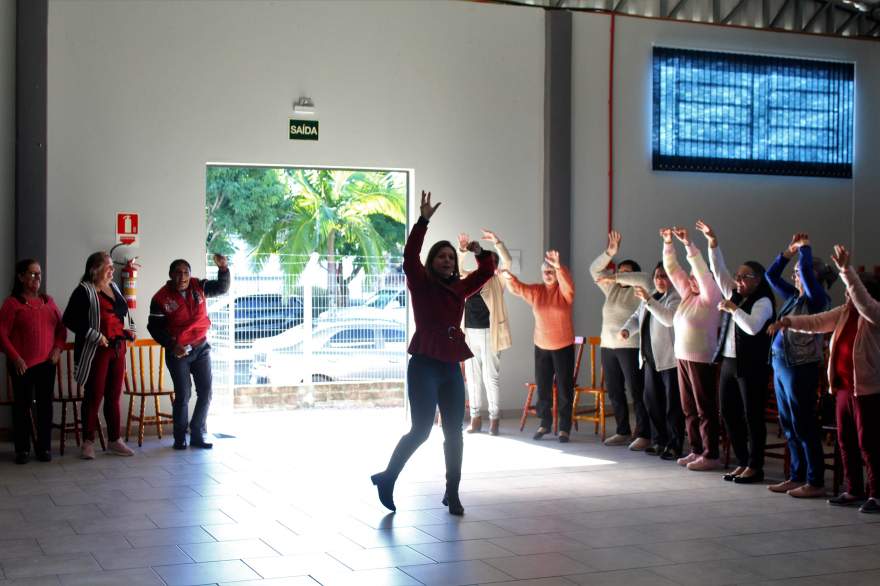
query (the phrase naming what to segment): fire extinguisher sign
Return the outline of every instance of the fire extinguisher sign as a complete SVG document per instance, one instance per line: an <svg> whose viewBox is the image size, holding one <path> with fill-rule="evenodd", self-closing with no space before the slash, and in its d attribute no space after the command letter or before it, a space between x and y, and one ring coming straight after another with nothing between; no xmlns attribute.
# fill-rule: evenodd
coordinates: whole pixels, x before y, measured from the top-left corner
<svg viewBox="0 0 880 586"><path fill-rule="evenodd" d="M116 214L116 239L117 243L136 247L139 243L139 214L128 212L121 212Z"/></svg>

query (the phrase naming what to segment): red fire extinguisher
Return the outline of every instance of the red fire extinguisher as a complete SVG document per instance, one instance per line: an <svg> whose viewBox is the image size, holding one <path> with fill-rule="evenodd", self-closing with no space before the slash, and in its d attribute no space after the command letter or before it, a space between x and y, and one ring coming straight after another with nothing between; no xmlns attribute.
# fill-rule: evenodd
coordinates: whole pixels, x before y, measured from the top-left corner
<svg viewBox="0 0 880 586"><path fill-rule="evenodd" d="M140 265L136 263L137 257L129 259L121 271L122 288L123 295L130 309L135 309L137 306L136 296L137 292L137 273Z"/></svg>

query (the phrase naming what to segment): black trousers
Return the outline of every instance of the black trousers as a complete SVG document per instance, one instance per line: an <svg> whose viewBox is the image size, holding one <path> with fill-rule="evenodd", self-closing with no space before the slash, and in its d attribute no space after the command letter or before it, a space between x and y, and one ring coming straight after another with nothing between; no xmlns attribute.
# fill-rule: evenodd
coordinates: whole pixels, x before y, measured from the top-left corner
<svg viewBox="0 0 880 586"><path fill-rule="evenodd" d="M569 433L571 428L572 420L572 406L574 390L574 345L569 346L555 350L546 350L535 346L534 358L535 362L535 378L538 392L537 413L541 421L541 427L549 431L552 427L552 395L554 379L554 374L557 387L558 431Z"/></svg>
<svg viewBox="0 0 880 586"><path fill-rule="evenodd" d="M719 382L721 415L739 466L747 466L756 470L763 470L766 439L765 409L768 389L768 373L766 365L750 365L744 377L737 376L737 359L724 357L722 361Z"/></svg>
<svg viewBox="0 0 880 586"><path fill-rule="evenodd" d="M668 447L678 453L682 452L684 439L684 417L681 405L677 368L658 371L647 362L644 366L644 401L651 424L652 444Z"/></svg>
<svg viewBox="0 0 880 586"><path fill-rule="evenodd" d="M629 411L625 389L629 389L631 395L636 418L636 424L635 435L642 438L650 439L650 425L647 411L643 401L644 380L638 365L638 349L630 348L611 349L603 347L601 351L601 359L605 377L606 391L612 403L617 424L616 434L627 436L632 434L629 418Z"/></svg>
<svg viewBox="0 0 880 586"><path fill-rule="evenodd" d="M13 413L14 443L16 453L29 453L31 434L31 411L36 432L36 452L49 452L51 448L51 440L53 409L54 380L56 368L49 360L27 369L23 375L19 375L10 367L14 398Z"/></svg>

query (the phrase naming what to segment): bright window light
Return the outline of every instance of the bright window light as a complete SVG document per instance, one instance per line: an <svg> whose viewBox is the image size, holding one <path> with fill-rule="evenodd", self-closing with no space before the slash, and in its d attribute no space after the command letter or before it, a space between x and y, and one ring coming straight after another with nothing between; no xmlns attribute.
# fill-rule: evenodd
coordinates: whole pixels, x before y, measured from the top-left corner
<svg viewBox="0 0 880 586"><path fill-rule="evenodd" d="M853 148L854 70L853 63L820 61L654 47L653 55L653 170L821 176L847 178L852 176Z"/></svg>

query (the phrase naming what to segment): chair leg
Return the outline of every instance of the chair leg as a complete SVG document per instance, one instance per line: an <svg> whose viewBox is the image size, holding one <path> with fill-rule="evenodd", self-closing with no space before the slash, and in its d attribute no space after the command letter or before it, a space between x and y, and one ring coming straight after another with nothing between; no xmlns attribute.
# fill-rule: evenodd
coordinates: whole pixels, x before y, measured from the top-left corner
<svg viewBox="0 0 880 586"><path fill-rule="evenodd" d="M159 414L160 410L160 404L158 395L154 395L154 401L155 417L157 433L158 439L162 440L162 423L161 418Z"/></svg>
<svg viewBox="0 0 880 586"><path fill-rule="evenodd" d="M62 403L61 416L60 430L59 443L59 453L62 457L64 455L65 447L65 443L67 432L67 403Z"/></svg>
<svg viewBox="0 0 880 586"><path fill-rule="evenodd" d="M600 405L601 409L601 434L600 439L604 442L606 438L606 417L605 400L604 391L601 395L601 401Z"/></svg>
<svg viewBox="0 0 880 586"><path fill-rule="evenodd" d="M126 426L125 437L125 441L128 442L130 438L130 434L133 414L134 395L129 395L129 405Z"/></svg>
<svg viewBox="0 0 880 586"><path fill-rule="evenodd" d="M572 425L575 431L579 431L577 415L579 401L580 399L580 392L575 388L572 401L571 414Z"/></svg>
<svg viewBox="0 0 880 586"><path fill-rule="evenodd" d="M107 447L105 435L102 427L99 421L99 425L97 427L97 432L100 444L103 451L106 451Z"/></svg>
<svg viewBox="0 0 880 586"><path fill-rule="evenodd" d="M71 407L73 412L74 426L74 435L77 448L81 445L81 423L79 415L79 410L76 403L71 403Z"/></svg>
<svg viewBox="0 0 880 586"><path fill-rule="evenodd" d="M140 398L140 404L138 426L138 446L141 447L143 443L144 435L145 404L146 397L142 395Z"/></svg>
<svg viewBox="0 0 880 586"><path fill-rule="evenodd" d="M524 405L522 414L520 422L520 431L522 432L524 429L533 397L534 391L534 387L529 387Z"/></svg>

